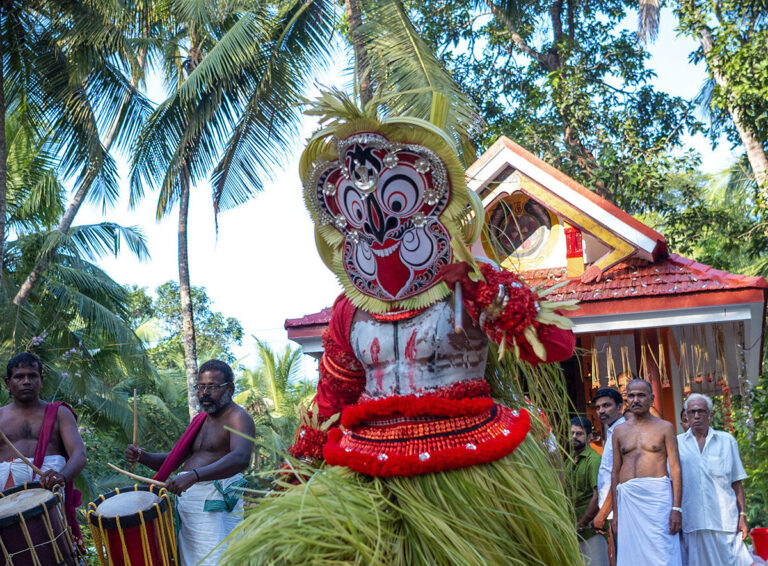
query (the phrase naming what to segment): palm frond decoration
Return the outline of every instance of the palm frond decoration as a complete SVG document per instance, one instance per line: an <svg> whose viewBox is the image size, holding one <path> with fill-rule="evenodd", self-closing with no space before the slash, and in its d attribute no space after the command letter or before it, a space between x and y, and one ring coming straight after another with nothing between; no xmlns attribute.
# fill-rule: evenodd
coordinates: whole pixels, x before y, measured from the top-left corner
<svg viewBox="0 0 768 566"><path fill-rule="evenodd" d="M472 139L482 127L483 122L473 102L460 88L413 26L402 3L398 0L381 0L366 4L363 24L357 31L364 43L369 61L371 79L377 90L377 97L386 115L408 116L429 120L431 116L433 94L437 93L445 98L450 106L447 122L443 128L454 136L457 145L462 148L468 147L465 141ZM463 156L466 166L472 161L472 155Z"/></svg>

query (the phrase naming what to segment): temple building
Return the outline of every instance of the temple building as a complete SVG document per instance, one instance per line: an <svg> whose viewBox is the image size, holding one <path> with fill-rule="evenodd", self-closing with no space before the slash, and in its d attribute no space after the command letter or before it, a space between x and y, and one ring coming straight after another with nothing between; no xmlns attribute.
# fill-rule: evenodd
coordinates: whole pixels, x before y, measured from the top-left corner
<svg viewBox="0 0 768 566"><path fill-rule="evenodd" d="M468 187L480 194L486 213L487 233L471 249L476 256L490 257L504 268L518 272L530 286L556 287L549 296L552 300L579 299L580 309L567 313L572 317L577 338L577 356L563 365L571 397L577 410L586 412L593 391L599 387L616 386L621 390L631 373L651 381L655 395L655 411L675 424L685 396L692 391L723 396L727 422L731 394L744 393L757 381L760 372L768 281L761 277L750 277L724 272L668 252L665 237L503 136L467 170ZM328 309L284 322L289 338L302 346L305 353L318 357L322 354L321 336L331 316Z"/></svg>

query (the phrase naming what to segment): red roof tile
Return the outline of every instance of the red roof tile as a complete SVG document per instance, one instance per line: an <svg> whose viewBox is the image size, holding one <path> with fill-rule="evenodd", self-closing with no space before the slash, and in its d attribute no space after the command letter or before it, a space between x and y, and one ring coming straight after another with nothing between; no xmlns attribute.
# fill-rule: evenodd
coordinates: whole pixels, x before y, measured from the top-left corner
<svg viewBox="0 0 768 566"><path fill-rule="evenodd" d="M565 267L524 271L520 275L531 286L551 287L556 284L566 282L563 286L551 293L548 298L554 300L566 300L575 299L581 302L600 301L647 296L671 295L724 290L752 288L768 288L768 281L761 277L753 277L731 274L671 253L667 259L653 263L640 259L631 259L615 266L606 272L599 283L583 284L577 279L567 279Z"/></svg>
<svg viewBox="0 0 768 566"><path fill-rule="evenodd" d="M326 324L330 321L331 313L331 307L327 307L319 312L306 315L300 318L290 319L286 319L284 325L286 329L294 327L302 327L316 325Z"/></svg>

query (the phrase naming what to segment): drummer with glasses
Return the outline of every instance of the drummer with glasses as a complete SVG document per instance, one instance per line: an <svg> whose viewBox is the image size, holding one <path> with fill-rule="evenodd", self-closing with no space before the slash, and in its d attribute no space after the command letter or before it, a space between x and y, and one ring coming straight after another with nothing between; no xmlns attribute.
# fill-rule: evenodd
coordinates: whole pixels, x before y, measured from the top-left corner
<svg viewBox="0 0 768 566"><path fill-rule="evenodd" d="M5 382L12 401L0 409L0 428L16 449L44 473L38 477L12 448L0 440L0 487L4 490L30 482L39 481L44 488L51 489L59 487L65 495L65 515L76 537L80 543L80 532L76 522L75 508L80 502L80 492L73 489L72 482L82 471L86 464L86 450L79 432L75 415L71 407L63 402L48 403L40 398L43 382L43 368L41 360L33 354L24 352L12 357L7 364Z"/></svg>
<svg viewBox="0 0 768 566"><path fill-rule="evenodd" d="M195 388L202 412L196 416L170 453L151 453L131 444L126 447L126 459L130 462L139 462L158 472L154 478L165 482L169 491L180 496L177 503L177 509L181 524L177 542L181 565L217 565L222 548L215 548L242 519L242 488L246 483L242 473L249 466L253 445L251 439L255 434L254 422L245 410L234 402L234 374L227 364L218 360L210 360L201 366ZM170 476L181 465L181 472L174 476Z"/></svg>

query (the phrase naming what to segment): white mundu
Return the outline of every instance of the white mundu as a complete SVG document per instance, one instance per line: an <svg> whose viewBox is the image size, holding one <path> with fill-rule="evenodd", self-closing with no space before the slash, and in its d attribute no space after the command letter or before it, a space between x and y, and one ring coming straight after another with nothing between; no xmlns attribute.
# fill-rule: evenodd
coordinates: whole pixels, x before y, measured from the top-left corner
<svg viewBox="0 0 768 566"><path fill-rule="evenodd" d="M238 473L230 478L212 481L202 481L194 484L178 498L177 509L181 525L177 539L177 544L181 566L214 566L219 564L223 548L220 544L243 519L243 505L241 487L246 483L242 474Z"/></svg>
<svg viewBox="0 0 768 566"><path fill-rule="evenodd" d="M683 552L684 564L691 566L751 566L753 560L742 540L738 527L739 513L735 494L732 484L747 477L739 456L736 440L726 432L713 430L710 426L704 446L701 450L692 429L678 436L678 441L683 481L682 514Z"/></svg>
<svg viewBox="0 0 768 566"><path fill-rule="evenodd" d="M11 461L0 462L0 488L5 489L26 483L41 480L24 461L18 458ZM40 468L44 472L50 469L60 471L66 465L66 460L64 456L60 455L46 455Z"/></svg>
<svg viewBox="0 0 768 566"><path fill-rule="evenodd" d="M617 552L617 566L681 566L681 554L678 535L669 535L669 518L672 508L673 499L671 481L669 477L645 477L632 479L617 486L618 533Z"/></svg>

